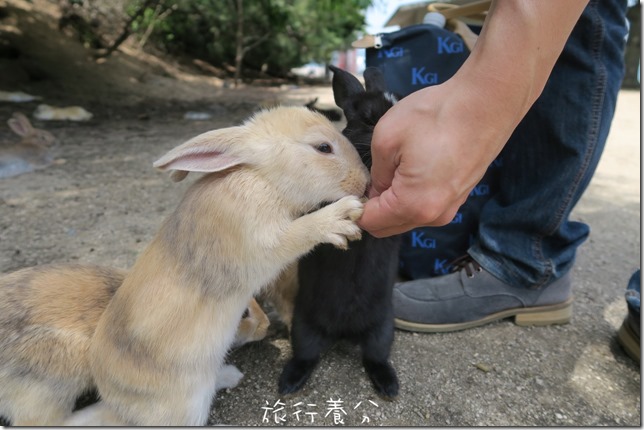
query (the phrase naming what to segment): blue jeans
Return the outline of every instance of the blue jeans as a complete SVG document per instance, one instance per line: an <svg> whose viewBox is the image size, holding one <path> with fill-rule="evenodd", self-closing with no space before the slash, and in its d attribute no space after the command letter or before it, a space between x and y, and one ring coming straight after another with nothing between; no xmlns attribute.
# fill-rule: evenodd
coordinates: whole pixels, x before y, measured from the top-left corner
<svg viewBox="0 0 644 430"><path fill-rule="evenodd" d="M589 183L598 163L607 138L624 72L624 49L627 30L625 17L627 0L591 0L574 29L560 57L542 94L515 131L502 153L503 162L499 190L482 208L477 239L467 252L484 268L505 282L513 286L536 288L547 285L565 274L573 265L577 248L589 235L589 227L585 224L569 220L569 215Z"/></svg>

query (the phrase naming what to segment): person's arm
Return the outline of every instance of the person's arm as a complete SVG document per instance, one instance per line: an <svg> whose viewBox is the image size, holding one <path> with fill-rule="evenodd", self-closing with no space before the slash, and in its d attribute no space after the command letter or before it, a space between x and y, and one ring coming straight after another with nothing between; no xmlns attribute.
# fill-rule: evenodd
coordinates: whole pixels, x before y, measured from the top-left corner
<svg viewBox="0 0 644 430"><path fill-rule="evenodd" d="M467 60L455 75L445 83L414 92L393 106L376 125L372 141L372 184L360 226L378 238L404 232L419 226L439 226L449 223L490 164L500 152L518 124L541 93L563 47L588 0L494 0L479 39Z"/></svg>

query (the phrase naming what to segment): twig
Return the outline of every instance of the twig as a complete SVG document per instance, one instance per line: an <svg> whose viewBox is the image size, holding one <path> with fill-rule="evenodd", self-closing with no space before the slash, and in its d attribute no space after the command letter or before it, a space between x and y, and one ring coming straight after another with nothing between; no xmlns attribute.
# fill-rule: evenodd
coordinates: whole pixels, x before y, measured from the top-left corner
<svg viewBox="0 0 644 430"><path fill-rule="evenodd" d="M153 5L157 5L161 0L145 0L143 3L130 18L126 24L122 32L119 36L105 52L97 55L96 58L106 58L112 54L131 34L131 27L134 21L138 19L144 12L148 8Z"/></svg>

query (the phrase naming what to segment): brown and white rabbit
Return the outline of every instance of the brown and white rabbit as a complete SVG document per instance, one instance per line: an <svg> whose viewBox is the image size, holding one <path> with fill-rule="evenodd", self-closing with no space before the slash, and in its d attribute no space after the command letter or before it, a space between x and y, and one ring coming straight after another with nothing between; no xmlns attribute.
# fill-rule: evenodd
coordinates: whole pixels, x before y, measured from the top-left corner
<svg viewBox="0 0 644 430"><path fill-rule="evenodd" d="M204 133L173 149L153 165L172 172L173 179L182 180L190 171L209 173L190 186L176 210L166 219L153 241L140 256L100 316L92 312L93 304L83 304L80 312L48 307L46 299L33 317L39 323L41 315L58 314L72 323L85 318L98 318L96 331L91 336L87 353L91 378L96 385L101 401L76 413L64 423L71 425L165 425L184 426L205 424L218 383L230 376L230 367L221 367L249 299L280 274L281 270L320 243L330 243L345 249L348 240L360 238L360 230L354 222L362 214L362 204L357 196L364 195L369 175L352 145L321 115L302 108L280 108L261 112L239 126ZM56 398L68 395L74 384L67 378L79 364L69 356L79 344L77 335L43 323L33 328L19 311L5 322L42 332L24 340L34 351L27 356L7 354L4 375L18 375L25 380L40 381L42 389ZM333 203L318 209L324 201Z"/></svg>
<svg viewBox="0 0 644 430"><path fill-rule="evenodd" d="M63 422L64 418L70 415L78 396L94 387L87 358L90 340L99 319L114 294L125 278L127 272L112 268L76 265L49 265L23 269L0 278L0 415L9 418L15 426L57 425ZM268 318L253 298L238 326L233 347L264 338L269 324ZM228 388L236 385L243 375L230 365L225 380L220 380L217 388Z"/></svg>
<svg viewBox="0 0 644 430"><path fill-rule="evenodd" d="M270 320L261 307L255 299L251 299L247 307L237 328L235 338L231 347L233 348L237 348L247 343L261 340L265 338L270 324Z"/></svg>
<svg viewBox="0 0 644 430"><path fill-rule="evenodd" d="M51 148L57 139L49 132L44 130L34 128L26 116L16 111L7 122L12 131L22 138L20 142L12 145L0 145L0 179L11 177L30 172L47 167L52 164L54 160L51 152Z"/></svg>

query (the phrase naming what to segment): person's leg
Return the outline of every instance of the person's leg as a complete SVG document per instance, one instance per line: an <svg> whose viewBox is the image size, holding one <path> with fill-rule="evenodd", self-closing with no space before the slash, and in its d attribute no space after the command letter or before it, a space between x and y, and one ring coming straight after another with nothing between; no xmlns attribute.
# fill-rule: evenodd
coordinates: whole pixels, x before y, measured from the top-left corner
<svg viewBox="0 0 644 430"><path fill-rule="evenodd" d="M521 123L504 149L499 191L482 208L477 240L468 251L470 257L456 266L453 274L399 284L393 292L397 327L414 330L439 331L459 329L520 313L530 312L522 322L544 324L565 322L569 319L571 294L569 272L574 262L576 249L589 235L588 225L568 220L570 213L590 181L598 162L606 140L623 74L626 0L591 0L575 28L560 57L542 94ZM551 307L566 304L567 309Z"/></svg>
<svg viewBox="0 0 644 430"><path fill-rule="evenodd" d="M609 0L591 2L582 16L554 69L552 75L543 93L514 133L504 151L504 165L500 173L500 192L483 207L480 221L478 241L468 253L489 272L509 284L518 287L542 287L563 276L573 265L576 249L589 235L588 225L568 220L570 213L589 183L597 165L606 141L623 75L623 57L626 30L625 1Z"/></svg>

